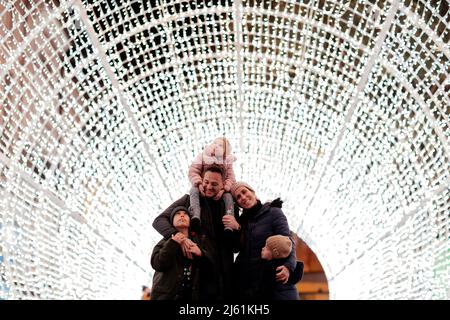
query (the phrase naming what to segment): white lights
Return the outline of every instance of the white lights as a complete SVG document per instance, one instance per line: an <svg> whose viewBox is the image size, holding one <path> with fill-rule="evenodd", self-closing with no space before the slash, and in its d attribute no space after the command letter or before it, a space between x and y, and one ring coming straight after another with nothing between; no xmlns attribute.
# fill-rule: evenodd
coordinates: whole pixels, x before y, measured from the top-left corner
<svg viewBox="0 0 450 320"><path fill-rule="evenodd" d="M215 137L226 134L238 159L234 166L237 177L253 185L262 200L282 196L290 224L317 254L328 276L331 298L450 299L449 137L449 14L447 2L417 0L375 1L238 1L197 2L173 1L69 1L0 1L0 299L138 299L141 285L150 283L152 271L149 264L149 253L160 237L150 225L157 214L188 190L187 168L197 153Z"/></svg>

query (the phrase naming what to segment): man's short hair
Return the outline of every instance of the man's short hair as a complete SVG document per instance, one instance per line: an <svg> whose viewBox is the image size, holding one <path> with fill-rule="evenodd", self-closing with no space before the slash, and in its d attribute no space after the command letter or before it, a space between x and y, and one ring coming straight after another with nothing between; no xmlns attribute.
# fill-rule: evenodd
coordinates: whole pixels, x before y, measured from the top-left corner
<svg viewBox="0 0 450 320"><path fill-rule="evenodd" d="M222 167L217 165L211 165L204 170L203 175L204 176L207 171L212 172L219 173L221 176L223 180L224 178L224 171Z"/></svg>

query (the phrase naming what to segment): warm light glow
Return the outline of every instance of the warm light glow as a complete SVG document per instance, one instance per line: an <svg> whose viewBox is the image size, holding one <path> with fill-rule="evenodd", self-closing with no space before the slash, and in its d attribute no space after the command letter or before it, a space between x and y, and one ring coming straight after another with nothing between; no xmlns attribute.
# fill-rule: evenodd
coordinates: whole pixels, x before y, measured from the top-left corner
<svg viewBox="0 0 450 320"><path fill-rule="evenodd" d="M161 0L152 5L150 1L19 0L0 3L0 299L139 299L141 285L150 284L152 273L148 256L161 236L150 226L155 216L189 189L187 169L197 153L217 136L226 135L234 148L236 177L253 185L261 200L283 197L290 226L317 254L329 280L330 299L450 299L450 232L449 90L450 82L449 13L447 1L401 0L296 1L228 0L197 2Z"/></svg>

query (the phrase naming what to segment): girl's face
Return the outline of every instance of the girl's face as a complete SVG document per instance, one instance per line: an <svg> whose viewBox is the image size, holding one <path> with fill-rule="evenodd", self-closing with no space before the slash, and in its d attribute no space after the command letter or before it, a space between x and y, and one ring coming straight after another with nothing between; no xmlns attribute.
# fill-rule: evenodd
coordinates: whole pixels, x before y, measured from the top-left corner
<svg viewBox="0 0 450 320"><path fill-rule="evenodd" d="M218 138L214 140L213 144L214 144L222 148L223 150L225 146L224 145L224 140L222 138Z"/></svg>
<svg viewBox="0 0 450 320"><path fill-rule="evenodd" d="M226 143L225 139L221 138L218 138L214 140L213 144L215 147L216 152L216 156L224 156L229 154L230 152L230 148L228 144Z"/></svg>
<svg viewBox="0 0 450 320"><path fill-rule="evenodd" d="M236 194L235 197L237 202L239 206L245 209L247 209L251 208L257 204L257 201L256 194L252 191L243 186L241 186L236 190Z"/></svg>

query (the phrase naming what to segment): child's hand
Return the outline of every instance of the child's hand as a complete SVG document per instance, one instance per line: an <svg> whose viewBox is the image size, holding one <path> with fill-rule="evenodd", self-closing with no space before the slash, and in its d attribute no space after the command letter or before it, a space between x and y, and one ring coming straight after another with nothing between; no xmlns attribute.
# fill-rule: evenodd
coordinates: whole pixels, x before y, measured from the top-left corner
<svg viewBox="0 0 450 320"><path fill-rule="evenodd" d="M177 243L181 245L187 238L185 235L180 232L178 232L174 235L172 235L172 239L177 242Z"/></svg>
<svg viewBox="0 0 450 320"><path fill-rule="evenodd" d="M197 177L193 179L192 184L193 182L193 187L197 187L198 188L202 183L203 182L201 178L199 177Z"/></svg>
<svg viewBox="0 0 450 320"><path fill-rule="evenodd" d="M198 188L200 193L203 197L205 197L203 184L199 184Z"/></svg>
<svg viewBox="0 0 450 320"><path fill-rule="evenodd" d="M198 244L196 244L192 245L189 249L189 253L190 252L196 256L202 256L202 253L200 249L197 245Z"/></svg>
<svg viewBox="0 0 450 320"><path fill-rule="evenodd" d="M223 189L221 190L220 190L214 198L214 200L218 200L221 199L222 196L224 192L224 189Z"/></svg>

